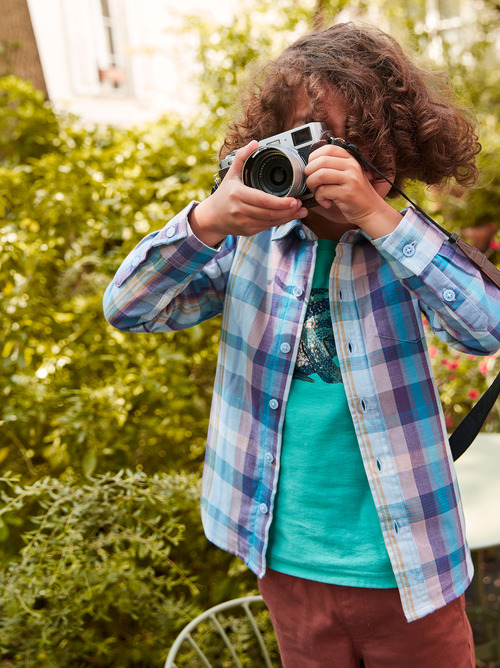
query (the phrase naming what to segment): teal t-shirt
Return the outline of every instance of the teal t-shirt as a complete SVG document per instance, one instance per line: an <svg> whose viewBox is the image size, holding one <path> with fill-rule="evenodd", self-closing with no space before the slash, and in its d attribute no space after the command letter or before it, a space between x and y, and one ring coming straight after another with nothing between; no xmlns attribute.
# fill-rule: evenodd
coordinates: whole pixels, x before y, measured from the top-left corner
<svg viewBox="0 0 500 668"><path fill-rule="evenodd" d="M336 242L319 240L312 290L303 329L284 422L280 472L267 553L267 565L273 570L316 581L361 587L384 588L397 587L363 464L339 368L332 328L328 293L329 275L335 252Z"/></svg>

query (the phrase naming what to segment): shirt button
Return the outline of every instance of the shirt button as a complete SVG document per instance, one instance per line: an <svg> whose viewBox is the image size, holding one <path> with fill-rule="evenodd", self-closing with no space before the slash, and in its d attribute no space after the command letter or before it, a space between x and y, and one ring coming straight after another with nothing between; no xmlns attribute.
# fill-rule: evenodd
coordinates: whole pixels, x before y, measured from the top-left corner
<svg viewBox="0 0 500 668"><path fill-rule="evenodd" d="M285 342L280 345L280 349L282 353L286 353L285 354L290 352L291 348L290 344L286 342Z"/></svg>
<svg viewBox="0 0 500 668"><path fill-rule="evenodd" d="M131 262L132 267L136 267L140 262L140 256L134 256Z"/></svg>
<svg viewBox="0 0 500 668"><path fill-rule="evenodd" d="M456 299L456 295L454 290L450 289L444 289L442 295L443 295L443 299L448 302L452 302Z"/></svg>
<svg viewBox="0 0 500 668"><path fill-rule="evenodd" d="M412 257L415 253L415 248L413 244L408 244L403 247L403 254L407 257Z"/></svg>
<svg viewBox="0 0 500 668"><path fill-rule="evenodd" d="M303 229L299 229L297 233L297 235L300 239L304 240L306 238L306 234Z"/></svg>
<svg viewBox="0 0 500 668"><path fill-rule="evenodd" d="M267 463L271 463L274 461L274 457L271 452L267 452L264 457L264 458Z"/></svg>
<svg viewBox="0 0 500 668"><path fill-rule="evenodd" d="M303 290L302 288L298 286L294 286L292 290L293 295L298 298L299 297L303 294Z"/></svg>
<svg viewBox="0 0 500 668"><path fill-rule="evenodd" d="M168 227L166 231L166 236L170 238L174 235L176 231L174 227Z"/></svg>
<svg viewBox="0 0 500 668"><path fill-rule="evenodd" d="M276 410L279 406L279 402L274 398L269 401L269 405L272 410Z"/></svg>
<svg viewBox="0 0 500 668"><path fill-rule="evenodd" d="M259 506L259 511L264 514L268 513L269 509L267 505L265 503L261 503Z"/></svg>

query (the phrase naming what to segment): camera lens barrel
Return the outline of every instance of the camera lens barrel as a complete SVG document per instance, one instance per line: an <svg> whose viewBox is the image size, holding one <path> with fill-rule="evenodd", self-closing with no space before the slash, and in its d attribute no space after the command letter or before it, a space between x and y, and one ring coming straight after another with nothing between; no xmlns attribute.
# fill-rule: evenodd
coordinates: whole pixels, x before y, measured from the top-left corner
<svg viewBox="0 0 500 668"><path fill-rule="evenodd" d="M306 178L304 172L305 163L300 155L295 149L287 147L266 146L259 148L248 157L243 166L242 179L244 184L251 187L279 197L300 197L306 189Z"/></svg>

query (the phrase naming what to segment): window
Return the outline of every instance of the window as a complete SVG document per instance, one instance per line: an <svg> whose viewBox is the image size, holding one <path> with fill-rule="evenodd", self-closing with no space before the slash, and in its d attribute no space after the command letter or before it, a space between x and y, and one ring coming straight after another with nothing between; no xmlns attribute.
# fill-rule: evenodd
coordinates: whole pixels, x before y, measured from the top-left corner
<svg viewBox="0 0 500 668"><path fill-rule="evenodd" d="M65 30L67 38L68 63L73 90L80 95L93 96L130 93L128 58L122 46L126 43L124 4L119 0L62 0Z"/></svg>
<svg viewBox="0 0 500 668"><path fill-rule="evenodd" d="M99 81L104 88L111 88L118 89L123 88L126 82L126 72L120 62L120 56L116 46L116 32L114 25L113 17L111 13L109 0L100 0L101 7L105 54L104 58L105 62L105 67L98 69Z"/></svg>

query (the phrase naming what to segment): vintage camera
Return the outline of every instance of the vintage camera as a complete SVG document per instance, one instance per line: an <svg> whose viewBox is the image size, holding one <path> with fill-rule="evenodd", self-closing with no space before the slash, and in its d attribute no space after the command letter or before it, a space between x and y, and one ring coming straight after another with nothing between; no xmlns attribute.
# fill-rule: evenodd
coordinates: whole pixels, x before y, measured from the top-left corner
<svg viewBox="0 0 500 668"><path fill-rule="evenodd" d="M308 200L314 201L312 193L307 189L304 171L312 146L321 139L323 134L327 129L324 123L312 122L265 139L259 142L259 147L245 161L242 173L243 184L279 197L298 197L307 206ZM236 152L234 151L219 163L219 172L215 176L216 187L219 185L232 164Z"/></svg>

